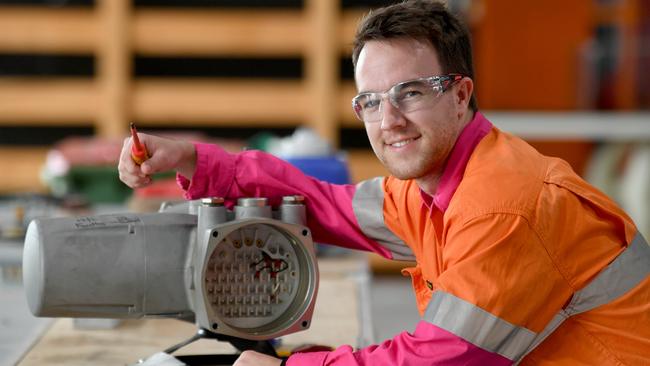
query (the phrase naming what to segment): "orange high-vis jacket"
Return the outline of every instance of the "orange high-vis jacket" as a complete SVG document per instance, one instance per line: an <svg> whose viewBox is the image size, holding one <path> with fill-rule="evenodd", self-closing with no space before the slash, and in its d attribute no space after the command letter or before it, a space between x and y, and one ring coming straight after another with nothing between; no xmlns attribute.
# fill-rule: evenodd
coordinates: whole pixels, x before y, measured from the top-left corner
<svg viewBox="0 0 650 366"><path fill-rule="evenodd" d="M455 296L513 325L540 335L546 331L549 335L522 360L521 365L650 365L650 279L648 275L648 245L642 240L630 218L608 198L578 177L564 161L543 156L521 140L493 128L477 145L468 162L462 178L445 212L423 210L421 193L415 182L387 178L383 184L385 225L413 249L418 265L406 271L411 274L419 308L426 318L431 297L438 292ZM642 271L629 289L620 276L601 276L600 283L593 286L593 281L633 243L635 252L614 271ZM589 308L589 300L594 300L595 308ZM580 293L592 283L592 290ZM617 293L617 287L625 293ZM639 263L637 257L645 258Z"/></svg>

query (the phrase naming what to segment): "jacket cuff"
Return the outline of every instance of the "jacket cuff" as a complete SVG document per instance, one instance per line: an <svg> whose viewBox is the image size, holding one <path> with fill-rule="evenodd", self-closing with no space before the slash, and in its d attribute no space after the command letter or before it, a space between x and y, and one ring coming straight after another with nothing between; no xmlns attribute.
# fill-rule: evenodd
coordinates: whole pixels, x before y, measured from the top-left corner
<svg viewBox="0 0 650 366"><path fill-rule="evenodd" d="M234 180L235 170L235 155L230 154L217 145L194 142L196 153L196 165L194 174L191 180L177 173L177 181L180 187L185 191L184 196L188 200L212 196L226 196Z"/></svg>

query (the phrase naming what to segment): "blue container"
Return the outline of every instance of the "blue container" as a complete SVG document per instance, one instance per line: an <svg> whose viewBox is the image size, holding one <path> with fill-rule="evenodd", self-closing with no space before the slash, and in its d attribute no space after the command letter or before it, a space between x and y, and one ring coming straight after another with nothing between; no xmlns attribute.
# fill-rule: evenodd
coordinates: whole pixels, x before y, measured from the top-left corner
<svg viewBox="0 0 650 366"><path fill-rule="evenodd" d="M337 155L339 156L316 157L289 158L284 159L298 168L304 173L323 181L336 184L348 184L351 182L349 173L344 155Z"/></svg>
<svg viewBox="0 0 650 366"><path fill-rule="evenodd" d="M346 160L344 153L335 156L319 157L289 158L284 159L299 169L306 174L320 180L335 184L348 184L351 182ZM343 255L350 252L346 249L330 245L324 245L320 243L316 243L317 256L330 256Z"/></svg>

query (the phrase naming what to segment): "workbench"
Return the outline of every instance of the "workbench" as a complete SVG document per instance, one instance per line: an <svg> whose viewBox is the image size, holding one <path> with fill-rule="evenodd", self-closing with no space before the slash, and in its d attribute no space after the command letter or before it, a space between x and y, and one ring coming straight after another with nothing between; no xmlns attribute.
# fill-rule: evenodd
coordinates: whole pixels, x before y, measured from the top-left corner
<svg viewBox="0 0 650 366"><path fill-rule="evenodd" d="M63 318L55 320L19 363L20 366L75 365L129 365L191 337L196 331L196 325L173 319L131 319L123 321L114 329L82 330L74 327L72 319ZM281 337L281 347L289 349L306 344L315 344L336 347L347 344L357 347L363 347L373 342L372 327L370 320L368 296L368 272L365 256L357 254L319 259L320 281L317 301L310 330ZM174 355L230 353L236 351L230 345L210 339L202 339L177 351Z"/></svg>

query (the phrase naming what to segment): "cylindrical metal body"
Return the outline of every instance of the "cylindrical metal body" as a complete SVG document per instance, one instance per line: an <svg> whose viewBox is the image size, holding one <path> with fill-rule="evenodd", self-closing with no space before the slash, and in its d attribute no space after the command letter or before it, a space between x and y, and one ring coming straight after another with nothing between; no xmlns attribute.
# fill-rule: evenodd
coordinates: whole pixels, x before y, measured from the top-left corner
<svg viewBox="0 0 650 366"><path fill-rule="evenodd" d="M48 317L137 318L145 316L163 316L195 321L198 326L217 333L257 340L274 338L309 328L318 288L318 269L310 230L303 224L304 208L298 195L285 198L284 216L288 222L273 220L271 208L263 198L240 199L236 217L223 206L223 198L208 198L177 205L168 205L163 212L148 214L118 214L71 218L38 219L31 222L27 231L23 256L23 280L29 307L34 315Z"/></svg>
<svg viewBox="0 0 650 366"><path fill-rule="evenodd" d="M186 260L197 223L196 216L187 214L120 214L73 218L56 218L32 220L27 230L23 260L23 280L30 309L35 316L56 317L112 317L135 318L145 316L187 316L191 311L185 291Z"/></svg>
<svg viewBox="0 0 650 366"><path fill-rule="evenodd" d="M224 205L224 199L220 197L213 197L211 198L205 198L201 199L201 204L198 209L199 224L199 228L209 228L227 221L227 211Z"/></svg>
<svg viewBox="0 0 650 366"><path fill-rule="evenodd" d="M299 195L294 195L290 196L284 196L281 204L279 208L280 214L280 220L284 222L292 223L300 225L306 225L306 208L304 204L304 197Z"/></svg>
<svg viewBox="0 0 650 366"><path fill-rule="evenodd" d="M240 198L235 208L235 219L252 218L272 218L272 214L271 207L267 203L267 198Z"/></svg>

